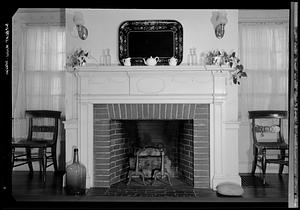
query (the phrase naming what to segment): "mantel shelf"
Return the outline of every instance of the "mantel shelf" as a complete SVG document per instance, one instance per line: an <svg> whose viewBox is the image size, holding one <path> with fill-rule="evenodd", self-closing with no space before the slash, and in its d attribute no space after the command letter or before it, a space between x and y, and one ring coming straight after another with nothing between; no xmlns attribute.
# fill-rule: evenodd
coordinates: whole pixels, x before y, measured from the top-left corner
<svg viewBox="0 0 300 210"><path fill-rule="evenodd" d="M105 72L115 72L124 71L122 72L131 71L233 71L235 70L227 66L207 65L192 65L194 66L182 64L177 66L169 66L165 65L159 66L127 66L117 65L103 66L96 64L88 64L86 65L81 67L74 71L81 72L91 72L95 71L100 72L98 71ZM69 70L67 71L74 72L73 70Z"/></svg>

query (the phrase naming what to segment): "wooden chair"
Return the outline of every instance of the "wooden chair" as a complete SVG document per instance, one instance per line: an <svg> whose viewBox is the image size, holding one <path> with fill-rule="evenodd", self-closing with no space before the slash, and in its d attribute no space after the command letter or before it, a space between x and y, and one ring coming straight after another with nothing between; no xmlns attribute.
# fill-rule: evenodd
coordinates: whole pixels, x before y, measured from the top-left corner
<svg viewBox="0 0 300 210"><path fill-rule="evenodd" d="M26 164L28 164L31 173L33 173L32 161L39 161L40 167L40 172L42 172L43 178L43 182L46 183L46 168L53 165L56 173L57 171L57 164L56 151L58 132L58 122L60 118L61 112L57 111L43 110L29 110L24 113L29 120L28 133L27 138L16 141L16 139L13 139L12 146L12 168ZM24 148L23 152L21 151L16 151L16 148ZM38 150L38 152L34 154L32 151L34 149ZM51 148L51 152L47 152L47 148ZM52 163L48 164L48 160L52 159ZM20 162L22 163L15 163Z"/></svg>
<svg viewBox="0 0 300 210"><path fill-rule="evenodd" d="M269 110L260 110L258 111L249 111L249 118L251 121L251 136L253 140L253 155L252 170L251 172L254 176L257 165L262 170L263 184L266 184L265 177L267 164L279 164L279 174L281 175L283 171L284 165L288 166L288 162L287 158L286 151L288 151L288 144L284 142L283 131L283 120L287 118L287 111ZM280 152L277 155L278 159L273 157L277 154L267 154L271 150L276 150Z"/></svg>

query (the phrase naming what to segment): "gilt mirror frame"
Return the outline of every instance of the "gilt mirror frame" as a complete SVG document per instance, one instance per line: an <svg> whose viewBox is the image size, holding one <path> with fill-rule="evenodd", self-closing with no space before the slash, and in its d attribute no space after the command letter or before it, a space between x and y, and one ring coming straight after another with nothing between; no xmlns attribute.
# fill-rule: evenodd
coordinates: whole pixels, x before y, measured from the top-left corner
<svg viewBox="0 0 300 210"><path fill-rule="evenodd" d="M169 65L168 61L171 57L175 57L177 60L177 65L181 64L183 57L183 27L178 21L174 20L129 20L121 23L119 27L119 62L123 65L122 60L129 57L131 58L131 65L145 65L143 58L146 59L151 56L154 57L160 57L156 65ZM139 43L150 43L149 54L148 56L147 51L147 47L143 46ZM131 42L133 38L129 37L137 37L138 43L140 44L132 44ZM160 32L158 33L148 33L150 32ZM141 55L137 54L141 51Z"/></svg>

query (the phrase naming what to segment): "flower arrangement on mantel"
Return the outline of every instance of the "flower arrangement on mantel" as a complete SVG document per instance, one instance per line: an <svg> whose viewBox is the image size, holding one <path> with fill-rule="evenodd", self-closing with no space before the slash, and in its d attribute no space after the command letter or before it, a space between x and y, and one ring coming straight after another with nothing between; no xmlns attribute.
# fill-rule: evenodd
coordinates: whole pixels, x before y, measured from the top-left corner
<svg viewBox="0 0 300 210"><path fill-rule="evenodd" d="M240 79L247 76L246 72L243 71L244 68L242 64L240 64L240 60L237 56L236 58L236 54L234 51L227 53L226 51L222 50L212 50L214 51L210 51L204 56L206 66L207 65L217 65L221 66L224 65L228 66L234 70L230 72L231 74L233 83L236 84L240 85Z"/></svg>
<svg viewBox="0 0 300 210"><path fill-rule="evenodd" d="M67 64L66 62L67 67L71 67L74 70L81 66L84 66L89 55L89 52L82 49L83 48L79 48L75 50L67 56Z"/></svg>

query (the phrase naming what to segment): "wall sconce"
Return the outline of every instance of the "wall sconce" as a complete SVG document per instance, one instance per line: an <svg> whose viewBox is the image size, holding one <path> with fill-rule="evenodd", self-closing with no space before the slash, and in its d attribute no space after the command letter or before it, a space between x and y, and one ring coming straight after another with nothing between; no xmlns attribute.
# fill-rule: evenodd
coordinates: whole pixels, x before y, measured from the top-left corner
<svg viewBox="0 0 300 210"><path fill-rule="evenodd" d="M213 25L215 32L216 37L220 39L224 36L225 30L225 25L226 25L228 21L226 15L227 17L227 15L226 11L213 11L212 14L211 21Z"/></svg>
<svg viewBox="0 0 300 210"><path fill-rule="evenodd" d="M80 39L85 40L88 36L88 31L86 27L84 26L84 22L82 13L78 12L76 12L73 17L73 21L76 27L77 32Z"/></svg>

